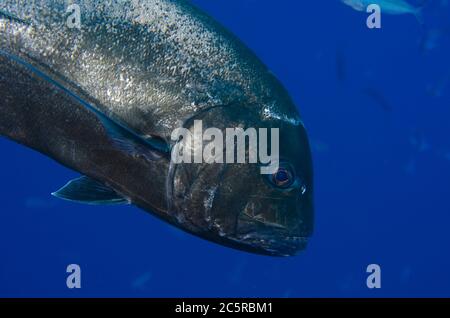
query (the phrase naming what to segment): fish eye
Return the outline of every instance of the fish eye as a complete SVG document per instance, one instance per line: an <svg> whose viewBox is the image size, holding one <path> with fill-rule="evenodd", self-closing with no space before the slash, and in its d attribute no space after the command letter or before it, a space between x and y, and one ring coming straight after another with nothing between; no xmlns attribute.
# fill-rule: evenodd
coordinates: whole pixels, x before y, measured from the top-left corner
<svg viewBox="0 0 450 318"><path fill-rule="evenodd" d="M269 179L271 183L275 186L279 188L285 189L290 187L294 184L295 180L295 174L292 168L287 165L283 165L278 168L278 169L274 174L270 175Z"/></svg>

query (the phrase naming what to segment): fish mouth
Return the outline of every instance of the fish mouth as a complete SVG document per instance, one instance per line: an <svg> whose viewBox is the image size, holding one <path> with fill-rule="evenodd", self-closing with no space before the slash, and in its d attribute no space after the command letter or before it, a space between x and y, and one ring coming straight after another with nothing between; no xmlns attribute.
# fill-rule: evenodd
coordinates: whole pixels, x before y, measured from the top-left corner
<svg viewBox="0 0 450 318"><path fill-rule="evenodd" d="M247 249L254 253L273 256L294 256L306 248L309 240L309 234L291 230L281 225L264 222L255 222L255 220L242 215L239 219L237 232L235 237L230 239L241 245L243 249Z"/></svg>
<svg viewBox="0 0 450 318"><path fill-rule="evenodd" d="M240 249L254 253L263 255L285 257L294 256L306 248L309 238L302 236L292 236L274 237L272 233L268 235L262 235L258 233L249 234L243 235L237 238L231 238L231 240L240 245Z"/></svg>

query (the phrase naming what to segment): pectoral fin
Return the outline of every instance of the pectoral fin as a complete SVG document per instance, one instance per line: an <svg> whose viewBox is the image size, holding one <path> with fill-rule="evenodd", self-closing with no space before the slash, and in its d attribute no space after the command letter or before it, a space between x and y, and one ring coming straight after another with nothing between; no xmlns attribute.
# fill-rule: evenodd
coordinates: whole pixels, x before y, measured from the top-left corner
<svg viewBox="0 0 450 318"><path fill-rule="evenodd" d="M145 139L135 134L126 127L116 122L99 111L95 111L95 113L108 133L108 135L117 147L123 151L133 156L140 156L149 161L158 160L169 153L168 145L164 142L155 138L149 138Z"/></svg>
<svg viewBox="0 0 450 318"><path fill-rule="evenodd" d="M59 190L51 194L58 198L69 201L92 205L115 205L130 204L130 201L120 195L112 189L100 183L95 180L85 176L72 180Z"/></svg>
<svg viewBox="0 0 450 318"><path fill-rule="evenodd" d="M117 148L135 157L142 157L150 162L161 158L170 156L170 146L164 139L157 137L152 137L142 136L138 134L125 124L115 120L87 102L72 91L48 75L26 61L18 57L0 49L0 54L25 67L43 79L54 85L82 104L85 108L93 113L100 121L104 127L109 137ZM15 18L0 11L0 17L6 16L11 19Z"/></svg>

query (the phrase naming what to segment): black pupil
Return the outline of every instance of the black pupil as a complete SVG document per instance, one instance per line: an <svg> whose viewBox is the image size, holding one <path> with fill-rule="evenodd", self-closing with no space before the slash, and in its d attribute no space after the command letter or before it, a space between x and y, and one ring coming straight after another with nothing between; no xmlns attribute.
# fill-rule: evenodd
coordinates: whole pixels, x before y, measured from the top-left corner
<svg viewBox="0 0 450 318"><path fill-rule="evenodd" d="M275 178L277 182L284 183L288 181L289 181L289 175L288 171L284 169L280 169L276 174Z"/></svg>

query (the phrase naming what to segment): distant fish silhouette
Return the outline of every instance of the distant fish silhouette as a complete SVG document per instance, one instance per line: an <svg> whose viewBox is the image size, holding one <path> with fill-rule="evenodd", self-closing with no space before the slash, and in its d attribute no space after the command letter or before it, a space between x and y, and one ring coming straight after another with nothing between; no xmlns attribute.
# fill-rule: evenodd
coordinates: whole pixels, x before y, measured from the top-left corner
<svg viewBox="0 0 450 318"><path fill-rule="evenodd" d="M372 4L376 4L380 6L382 13L388 13L386 14L396 15L411 14L415 16L420 23L422 20L422 9L424 4L427 4L424 0L421 6L414 6L406 1L402 0L340 0L345 4L349 6L358 11L366 11L367 7Z"/></svg>
<svg viewBox="0 0 450 318"><path fill-rule="evenodd" d="M312 140L311 142L311 146L313 150L313 152L320 153L324 153L328 152L330 148L328 144L324 142L317 140Z"/></svg>
<svg viewBox="0 0 450 318"><path fill-rule="evenodd" d="M145 272L134 280L132 283L132 288L134 289L141 290L145 289L146 286L153 276L151 272Z"/></svg>
<svg viewBox="0 0 450 318"><path fill-rule="evenodd" d="M434 28L424 31L419 43L419 48L420 52L424 54L439 47L444 42L449 40L450 28Z"/></svg>
<svg viewBox="0 0 450 318"><path fill-rule="evenodd" d="M444 158L447 160L450 160L450 152L448 152L444 154Z"/></svg>
<svg viewBox="0 0 450 318"><path fill-rule="evenodd" d="M446 73L442 78L435 83L434 84L430 84L427 88L427 93L433 97L439 98L440 97L444 96L448 89L448 87L450 83L450 70L446 72Z"/></svg>
<svg viewBox="0 0 450 318"><path fill-rule="evenodd" d="M424 152L430 149L431 149L431 147L426 138L423 132L419 131L420 130L415 130L411 136L409 140L410 145L417 151L420 152Z"/></svg>
<svg viewBox="0 0 450 318"><path fill-rule="evenodd" d="M337 80L340 82L342 82L346 80L347 76L347 63L346 58L342 51L338 49L336 52L336 72Z"/></svg>
<svg viewBox="0 0 450 318"><path fill-rule="evenodd" d="M47 209L52 208L56 205L54 201L45 198L35 197L29 197L25 199L24 204L27 209Z"/></svg>
<svg viewBox="0 0 450 318"><path fill-rule="evenodd" d="M416 171L416 163L415 159L410 159L407 164L403 167L405 173L409 175L414 175Z"/></svg>
<svg viewBox="0 0 450 318"><path fill-rule="evenodd" d="M371 99L377 104L385 111L390 113L393 109L390 103L387 99L382 93L377 90L373 88L367 88L363 90L363 93Z"/></svg>

